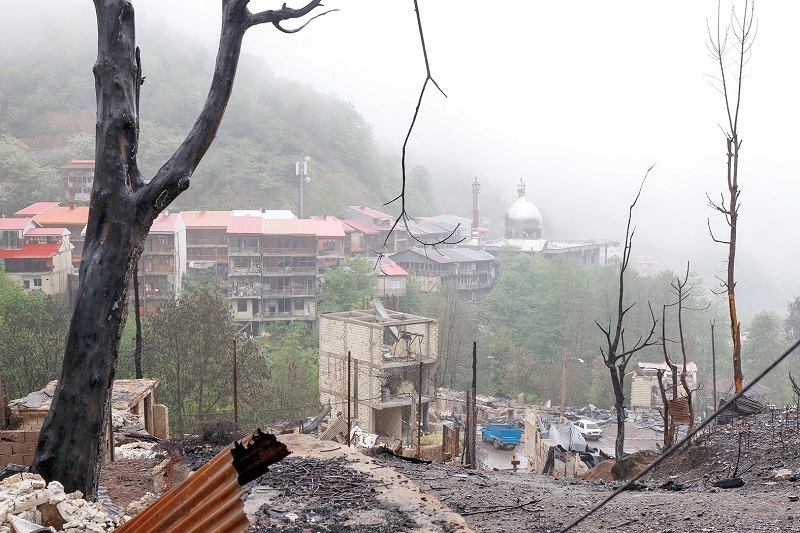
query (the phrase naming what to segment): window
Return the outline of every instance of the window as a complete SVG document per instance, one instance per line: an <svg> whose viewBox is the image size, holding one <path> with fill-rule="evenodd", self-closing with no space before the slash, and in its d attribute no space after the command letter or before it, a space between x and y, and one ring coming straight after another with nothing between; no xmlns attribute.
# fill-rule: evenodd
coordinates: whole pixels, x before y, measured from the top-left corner
<svg viewBox="0 0 800 533"><path fill-rule="evenodd" d="M33 282L34 287L42 288L42 280L41 278L37 278L33 280L34 284Z"/></svg>
<svg viewBox="0 0 800 533"><path fill-rule="evenodd" d="M304 308L304 301L301 299L295 299L294 302L294 310L298 311L302 311Z"/></svg>
<svg viewBox="0 0 800 533"><path fill-rule="evenodd" d="M30 280L26 280L28 279L24 280L23 281L23 287L26 289L30 289Z"/></svg>
<svg viewBox="0 0 800 533"><path fill-rule="evenodd" d="M245 300L238 300L237 303L237 310L240 312L246 312L247 310L247 301Z"/></svg>
<svg viewBox="0 0 800 533"><path fill-rule="evenodd" d="M389 280L389 288L394 289L398 289L402 288L402 280L396 279L391 279L393 280Z"/></svg>

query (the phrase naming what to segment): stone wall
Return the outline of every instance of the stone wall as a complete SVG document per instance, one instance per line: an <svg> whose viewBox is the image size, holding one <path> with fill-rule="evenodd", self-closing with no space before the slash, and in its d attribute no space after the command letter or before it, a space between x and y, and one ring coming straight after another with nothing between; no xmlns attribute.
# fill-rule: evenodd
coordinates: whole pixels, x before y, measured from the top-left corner
<svg viewBox="0 0 800 533"><path fill-rule="evenodd" d="M39 430L8 430L0 431L0 466L11 464L30 466L32 462L38 440Z"/></svg>

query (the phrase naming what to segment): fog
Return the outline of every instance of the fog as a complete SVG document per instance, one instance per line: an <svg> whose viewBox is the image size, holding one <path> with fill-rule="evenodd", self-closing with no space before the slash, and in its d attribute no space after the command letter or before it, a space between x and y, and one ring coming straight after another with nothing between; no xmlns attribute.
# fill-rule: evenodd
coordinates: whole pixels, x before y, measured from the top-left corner
<svg viewBox="0 0 800 533"><path fill-rule="evenodd" d="M716 67L707 54L707 21L716 24L716 2L532 2L518 0L495 5L469 0L419 0L431 72L448 98L429 87L409 149L409 163L426 165L445 188L464 187L454 198L468 198L470 182L478 176L484 194L513 202L520 177L526 182L528 195L546 217L547 238L623 238L628 207L647 169L656 162L633 216L637 228L633 255L646 255L679 272L689 261L711 287L724 268L728 248L710 241L707 219L721 238L726 232L724 220L707 206L706 193L717 199L725 186L725 138L719 125L725 122L723 99L710 83ZM743 141L740 168L741 200L737 286L743 320L764 309L785 313L786 303L800 292L800 278L794 268L800 254L793 215L799 190L798 136L797 71L790 63L798 44L793 36L800 9L798 3L765 2L757 4L758 33L744 83L739 133ZM412 0L327 0L325 9L341 9L315 20L300 33L286 35L267 25L249 30L243 51L266 58L277 75L297 79L349 101L373 126L376 138L386 152L400 152L425 74ZM135 2L138 27L160 22L213 49L219 30L219 0L151 0ZM5 3L2 30L25 29L18 39L32 39L34 19ZM40 16L54 6L69 6L71 17L95 17L89 0L81 2L29 2ZM471 205L454 205L440 192L438 200L443 209L469 216ZM148 53L169 53L154 42L140 42L146 72ZM252 9L280 8L280 1L251 3ZM730 10L723 4L723 17L726 21Z"/></svg>

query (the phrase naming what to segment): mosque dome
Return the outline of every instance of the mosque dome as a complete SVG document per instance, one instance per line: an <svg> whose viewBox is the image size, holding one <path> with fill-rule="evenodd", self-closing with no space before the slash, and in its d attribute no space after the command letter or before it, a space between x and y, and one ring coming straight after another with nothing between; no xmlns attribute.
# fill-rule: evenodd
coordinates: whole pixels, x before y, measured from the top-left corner
<svg viewBox="0 0 800 533"><path fill-rule="evenodd" d="M519 197L509 208L505 217L505 237L508 239L541 239L542 217L540 212L536 206L525 198L525 186L521 179L517 188Z"/></svg>

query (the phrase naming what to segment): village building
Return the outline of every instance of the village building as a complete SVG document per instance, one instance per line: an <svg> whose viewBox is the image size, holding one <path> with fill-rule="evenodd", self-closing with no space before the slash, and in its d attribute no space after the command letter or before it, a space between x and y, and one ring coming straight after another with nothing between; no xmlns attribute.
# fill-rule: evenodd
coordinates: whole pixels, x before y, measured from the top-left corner
<svg viewBox="0 0 800 533"><path fill-rule="evenodd" d="M339 267L344 259L352 256L352 234L354 230L335 217L329 215L311 216L311 219L315 221L317 240L317 256L321 267L328 268L335 268Z"/></svg>
<svg viewBox="0 0 800 533"><path fill-rule="evenodd" d="M659 363L637 362L634 366L631 381L631 408L636 409L663 409L663 402L658 380L658 371L664 371L662 379L669 399L673 399L673 384L672 369L665 363ZM687 383L691 391L697 390L697 365L693 362L688 362L686 366L687 374ZM686 396L684 389L680 381L680 375L683 370L683 364L677 364L677 371L678 384L677 389L677 398Z"/></svg>
<svg viewBox="0 0 800 533"><path fill-rule="evenodd" d="M140 313L145 316L154 316L161 304L181 290L183 277L186 272L186 227L180 214L164 211L154 220L147 238L139 261Z"/></svg>
<svg viewBox="0 0 800 533"><path fill-rule="evenodd" d="M343 222L354 230L352 238L353 244L353 252L360 252L372 257L382 254L390 254L409 249L409 236L403 224L394 225L394 218L387 214L365 206L349 206L346 211Z"/></svg>
<svg viewBox="0 0 800 533"><path fill-rule="evenodd" d="M187 272L189 279L195 279L203 272L212 274L219 286L226 287L228 276L228 243L227 230L231 215L231 211L183 211L181 215L186 226L186 250Z"/></svg>
<svg viewBox="0 0 800 533"><path fill-rule="evenodd" d="M462 301L475 302L483 300L495 285L497 280L498 259L484 251L464 247L436 249L427 250L421 247L414 247L405 251L391 255L390 258L412 276L414 288L422 292L437 292L449 283L455 286Z"/></svg>
<svg viewBox="0 0 800 533"><path fill-rule="evenodd" d="M70 232L64 228L41 228L32 218L2 218L0 222L0 259L4 262L6 274L22 286L25 291L41 291L54 297L66 305L69 297L68 282L68 275L72 268L72 246L70 242Z"/></svg>
<svg viewBox="0 0 800 533"><path fill-rule="evenodd" d="M49 228L66 228L70 233L70 242L73 246L72 255L72 267L79 268L82 256L85 233L85 228L88 222L89 208L85 206L79 206L74 203L63 205L52 202L38 202L15 213L16 217L25 218L32 217L35 222L42 227Z"/></svg>
<svg viewBox="0 0 800 533"><path fill-rule="evenodd" d="M428 426L428 406L435 398L434 378L438 348L438 326L436 320L394 311L361 310L347 312L324 314L320 316L319 351L319 395L321 404L331 404L333 418L348 419L348 403L350 407L350 419L359 421L361 429L367 432L410 442L418 433L418 429L425 430ZM419 426L417 415L420 411Z"/></svg>
<svg viewBox="0 0 800 533"><path fill-rule="evenodd" d="M95 160L73 160L61 168L63 172L63 184L65 192L65 198L67 202L78 202L87 203L90 199L93 185L95 170Z"/></svg>
<svg viewBox="0 0 800 533"><path fill-rule="evenodd" d="M376 263L375 270L377 275L378 287L376 296L382 299L387 299L405 297L407 286L408 274L405 270L390 259L382 257L380 262Z"/></svg>
<svg viewBox="0 0 800 533"><path fill-rule="evenodd" d="M144 432L148 435L160 439L169 439L169 425L167 406L155 403L154 392L159 383L157 378L130 380L115 380L112 387L111 403L114 438L106 432L104 460L108 461L111 457L111 447L122 430ZM0 467L10 463L29 466L32 462L39 434L46 416L49 411L58 381L54 379L41 390L32 392L23 398L12 400L8 404L12 420L16 418L19 428L0 431Z"/></svg>
<svg viewBox="0 0 800 533"><path fill-rule="evenodd" d="M303 320L312 321L316 319L316 303L318 276L316 224L314 220L303 220L285 218L277 219L265 218L271 214L256 212L239 214L233 212L227 229L229 258L229 297L233 304L235 320L248 327L251 335L259 334L263 322Z"/></svg>

